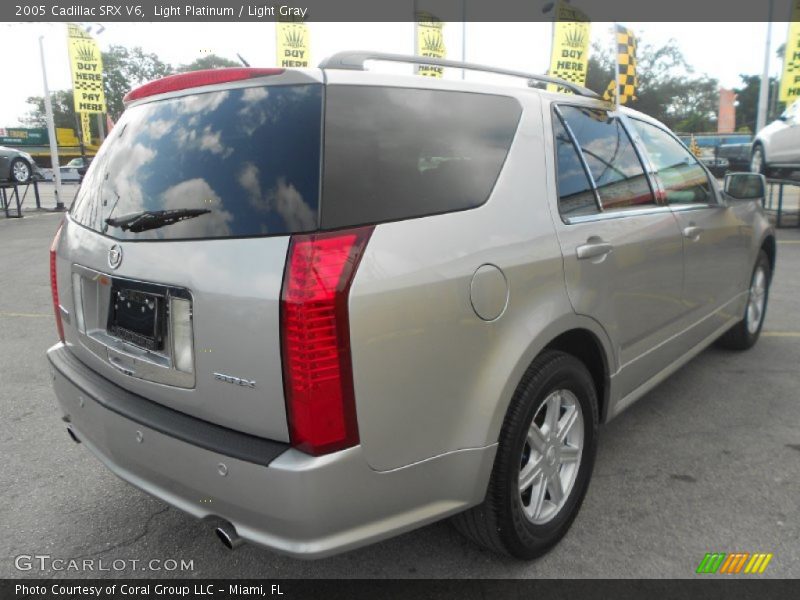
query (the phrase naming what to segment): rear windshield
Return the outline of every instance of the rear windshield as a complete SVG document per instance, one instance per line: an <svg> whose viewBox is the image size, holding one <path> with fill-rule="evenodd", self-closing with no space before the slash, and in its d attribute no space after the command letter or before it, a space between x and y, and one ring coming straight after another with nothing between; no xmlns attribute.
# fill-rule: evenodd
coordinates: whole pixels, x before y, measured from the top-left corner
<svg viewBox="0 0 800 600"><path fill-rule="evenodd" d="M481 205L488 199L512 143L522 110L518 101L511 97L448 91L384 87L328 86L326 101L323 199L321 223L324 229L396 220L468 209Z"/></svg>
<svg viewBox="0 0 800 600"><path fill-rule="evenodd" d="M84 225L119 239L188 239L276 235L315 230L318 226L319 173L322 101L321 85L251 87L203 93L144 104L127 110L93 162L70 214Z"/></svg>
<svg viewBox="0 0 800 600"><path fill-rule="evenodd" d="M512 97L433 90L354 86L328 86L324 95L320 84L230 89L147 103L127 110L94 160L70 213L79 223L117 239L189 239L281 235L391 221L474 208L487 201L510 148L523 109ZM325 114L324 155L322 136L323 103Z"/></svg>

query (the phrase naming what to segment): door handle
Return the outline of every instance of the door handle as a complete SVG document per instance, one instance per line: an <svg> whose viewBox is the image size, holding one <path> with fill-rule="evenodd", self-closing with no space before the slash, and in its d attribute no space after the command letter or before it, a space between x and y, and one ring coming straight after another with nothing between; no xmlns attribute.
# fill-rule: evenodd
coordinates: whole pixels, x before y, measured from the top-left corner
<svg viewBox="0 0 800 600"><path fill-rule="evenodd" d="M601 257L605 256L613 251L613 247L611 244L603 242L593 242L576 247L576 254L578 259L588 259Z"/></svg>
<svg viewBox="0 0 800 600"><path fill-rule="evenodd" d="M702 227L693 226L689 226L683 229L683 234L685 238L695 241L698 240L703 231Z"/></svg>

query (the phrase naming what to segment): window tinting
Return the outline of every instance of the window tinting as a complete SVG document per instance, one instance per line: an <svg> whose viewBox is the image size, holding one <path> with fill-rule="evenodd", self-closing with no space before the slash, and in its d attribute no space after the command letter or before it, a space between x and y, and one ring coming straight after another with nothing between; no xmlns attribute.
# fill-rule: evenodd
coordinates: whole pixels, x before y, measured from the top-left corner
<svg viewBox="0 0 800 600"><path fill-rule="evenodd" d="M681 144L669 134L657 127L638 120L631 120L642 139L643 144L665 190L667 202L671 204L714 203L714 198L706 172L693 155Z"/></svg>
<svg viewBox="0 0 800 600"><path fill-rule="evenodd" d="M318 221L319 174L322 101L321 85L242 88L196 94L138 105L125 112L93 162L70 214L83 225L120 239L182 239L284 234L317 229ZM136 220L144 211L169 211L147 215Z"/></svg>
<svg viewBox="0 0 800 600"><path fill-rule="evenodd" d="M619 119L610 116L604 111L580 107L560 106L559 110L574 134L596 184L604 211L651 206L655 204L655 199L635 150Z"/></svg>
<svg viewBox="0 0 800 600"><path fill-rule="evenodd" d="M571 217L597 213L598 209L594 192L585 170L582 164L577 150L563 125L558 117L554 115L554 133L556 146L559 202L559 211L565 217Z"/></svg>
<svg viewBox="0 0 800 600"><path fill-rule="evenodd" d="M416 89L351 86L329 86L326 91L325 139L322 220L323 229L402 219L472 208L480 205L488 199L511 145L521 113L519 102L509 97Z"/></svg>

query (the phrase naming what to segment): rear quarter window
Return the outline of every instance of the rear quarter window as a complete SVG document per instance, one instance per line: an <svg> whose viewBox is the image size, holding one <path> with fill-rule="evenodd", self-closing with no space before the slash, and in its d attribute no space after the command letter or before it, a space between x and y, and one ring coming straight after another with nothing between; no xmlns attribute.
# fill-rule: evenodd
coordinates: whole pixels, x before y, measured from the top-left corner
<svg viewBox="0 0 800 600"><path fill-rule="evenodd" d="M499 175L513 140L522 110L517 100L511 97L448 91L364 86L329 86L326 91L322 227L328 229L432 215L477 207L487 200Z"/></svg>
<svg viewBox="0 0 800 600"><path fill-rule="evenodd" d="M595 183L604 212L656 206L656 201L643 167L631 141L618 118L604 110L567 105L558 107L558 111L571 131Z"/></svg>

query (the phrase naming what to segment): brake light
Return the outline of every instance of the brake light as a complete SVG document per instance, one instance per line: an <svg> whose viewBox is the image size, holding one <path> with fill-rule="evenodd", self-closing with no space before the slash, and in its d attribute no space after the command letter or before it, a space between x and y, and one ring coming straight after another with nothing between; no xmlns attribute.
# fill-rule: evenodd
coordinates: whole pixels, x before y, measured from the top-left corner
<svg viewBox="0 0 800 600"><path fill-rule="evenodd" d="M293 236L289 248L281 299L281 334L283 369L288 424L292 445L312 455L324 454L355 445L359 442L355 405L350 340L348 301L350 287L373 227L365 227L343 231Z"/></svg>
<svg viewBox="0 0 800 600"><path fill-rule="evenodd" d="M50 276L51 290L56 326L60 341L63 343L65 339L63 324L60 309L56 265L56 254L63 226L63 221L59 226L50 248Z"/></svg>
<svg viewBox="0 0 800 600"><path fill-rule="evenodd" d="M123 99L124 103L159 94L186 89L243 80L258 77L281 74L285 70L281 68L251 68L237 67L235 68L208 69L172 75L148 82L128 92Z"/></svg>

